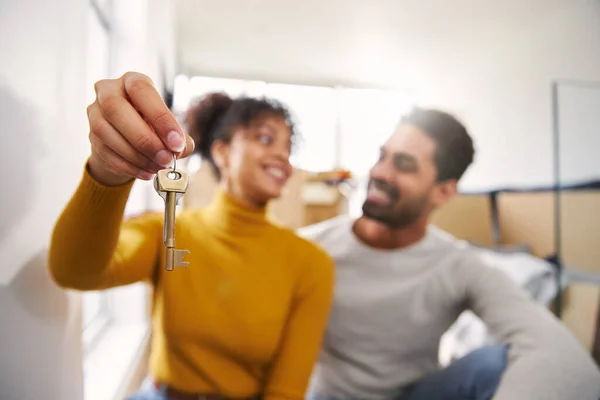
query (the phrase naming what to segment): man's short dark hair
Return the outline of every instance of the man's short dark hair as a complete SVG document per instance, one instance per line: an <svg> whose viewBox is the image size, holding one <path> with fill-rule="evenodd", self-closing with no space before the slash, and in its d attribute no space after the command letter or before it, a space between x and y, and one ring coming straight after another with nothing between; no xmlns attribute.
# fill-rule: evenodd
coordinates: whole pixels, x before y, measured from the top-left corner
<svg viewBox="0 0 600 400"><path fill-rule="evenodd" d="M437 146L436 153L434 159L437 169L437 181L440 182L452 179L459 180L473 161L474 155L474 147L472 139L463 125L453 116L445 112L433 109L415 108L401 118L400 124L411 124L419 128L436 142Z"/></svg>

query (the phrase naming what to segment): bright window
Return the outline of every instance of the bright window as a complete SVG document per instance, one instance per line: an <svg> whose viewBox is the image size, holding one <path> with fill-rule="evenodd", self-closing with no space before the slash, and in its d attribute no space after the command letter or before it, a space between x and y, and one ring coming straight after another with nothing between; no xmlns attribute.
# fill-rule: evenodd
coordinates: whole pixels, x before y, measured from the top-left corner
<svg viewBox="0 0 600 400"><path fill-rule="evenodd" d="M212 91L222 91L234 97L242 95L257 96L265 95L281 101L287 105L295 118L301 139L291 161L295 167L311 171L323 171L338 167L350 169L357 178L357 187L350 199L350 213L355 216L360 214L365 195L369 169L377 159L379 148L392 133L402 114L409 110L413 103L411 95L401 91L347 88L341 87L324 87L205 77L191 77L179 76L176 80L175 91L176 105L174 111L180 117L194 99Z"/></svg>
<svg viewBox="0 0 600 400"><path fill-rule="evenodd" d="M331 169L335 167L336 141L336 100L334 88L280 84L269 84L266 91L267 95L284 103L291 111L300 134L296 150L291 159L292 164L299 168L310 171L322 171Z"/></svg>
<svg viewBox="0 0 600 400"><path fill-rule="evenodd" d="M369 170L378 158L380 148L393 132L400 118L411 106L410 98L402 92L365 89L341 89L340 94L340 104L339 115L341 127L340 154L340 166L350 170L357 178L357 187L350 200L349 211L353 216L359 216L365 196Z"/></svg>
<svg viewBox="0 0 600 400"><path fill-rule="evenodd" d="M146 284L141 281L135 284L94 292L87 292L82 295L82 340L84 348L83 370L84 384L84 396L86 400L124 398L126 389L135 377L143 359L149 335L149 292ZM117 23L126 19L118 16L129 16L130 9L125 10L120 7L111 7L121 4L110 0L91 0L88 9L87 42L86 96L87 105L95 99L94 82L114 75L115 67L136 59L120 52L113 45L118 43L113 41L113 33L118 31L121 39L125 36L130 38L130 32L122 32ZM162 209L165 205L153 188L151 182L137 181L131 190L124 213L125 218L157 207L152 203L157 199ZM141 21L127 19L127 29Z"/></svg>
<svg viewBox="0 0 600 400"><path fill-rule="evenodd" d="M194 97L210 92L226 92L229 96L236 97L242 95L244 92L244 81L235 79L216 78L208 77L194 77L189 82L189 87L190 93L192 93Z"/></svg>

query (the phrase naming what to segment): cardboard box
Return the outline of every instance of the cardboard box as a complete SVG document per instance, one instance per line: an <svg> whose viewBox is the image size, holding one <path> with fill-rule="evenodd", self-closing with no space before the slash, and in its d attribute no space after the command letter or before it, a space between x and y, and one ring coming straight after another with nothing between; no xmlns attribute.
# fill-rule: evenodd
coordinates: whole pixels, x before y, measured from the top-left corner
<svg viewBox="0 0 600 400"><path fill-rule="evenodd" d="M303 170L295 169L286 186L280 198L271 202L268 209L269 217L274 221L285 226L295 229L331 218L347 212L348 208L348 200L337 187L328 185L321 180L314 179L315 174ZM188 190L182 201L184 208L201 208L209 204L213 197L217 187L217 183L208 164L203 164L197 172L190 176L190 182ZM319 175L325 176L325 172Z"/></svg>

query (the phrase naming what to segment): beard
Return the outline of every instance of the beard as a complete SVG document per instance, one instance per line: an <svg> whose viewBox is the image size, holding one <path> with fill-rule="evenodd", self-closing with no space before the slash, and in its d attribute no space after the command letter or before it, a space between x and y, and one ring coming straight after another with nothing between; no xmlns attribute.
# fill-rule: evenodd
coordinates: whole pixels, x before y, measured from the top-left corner
<svg viewBox="0 0 600 400"><path fill-rule="evenodd" d="M410 198L403 198L400 194L397 188L385 182L377 180L372 180L368 186L374 185L377 189L386 193L390 200L387 204L382 204L367 200L363 204L362 209L364 217L377 221L392 229L399 229L410 225L420 218L426 210L429 193L421 196Z"/></svg>

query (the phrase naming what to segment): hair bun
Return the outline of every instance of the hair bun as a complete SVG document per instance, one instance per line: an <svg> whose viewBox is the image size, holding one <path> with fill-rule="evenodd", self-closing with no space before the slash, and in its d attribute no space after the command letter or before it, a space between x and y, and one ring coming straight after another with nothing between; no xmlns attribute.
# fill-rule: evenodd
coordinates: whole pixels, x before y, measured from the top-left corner
<svg viewBox="0 0 600 400"><path fill-rule="evenodd" d="M185 123L188 133L196 143L195 152L199 153L204 159L212 160L211 151L212 145L216 136L215 133L221 120L233 103L233 99L223 92L214 92L205 95L194 105L189 108L186 115Z"/></svg>

